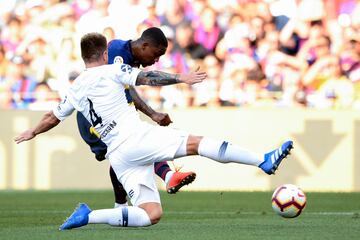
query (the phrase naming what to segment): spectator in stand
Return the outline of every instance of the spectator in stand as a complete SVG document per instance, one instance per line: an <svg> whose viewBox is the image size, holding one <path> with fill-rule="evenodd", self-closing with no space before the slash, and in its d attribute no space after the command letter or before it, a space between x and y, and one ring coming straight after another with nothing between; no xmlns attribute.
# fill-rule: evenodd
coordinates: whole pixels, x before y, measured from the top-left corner
<svg viewBox="0 0 360 240"><path fill-rule="evenodd" d="M48 84L45 82L41 82L36 85L33 94L34 101L30 103L29 104L28 109L30 110L43 111L50 110L57 106L58 103L59 105L60 99L56 92L52 91Z"/></svg>
<svg viewBox="0 0 360 240"><path fill-rule="evenodd" d="M46 81L53 76L52 68L54 67L54 62L53 53L52 49L49 44L43 36L39 36L35 33L34 35L27 35L27 37L18 48L17 54L22 56L27 63L27 70L28 74L32 76L35 80L39 82Z"/></svg>
<svg viewBox="0 0 360 240"><path fill-rule="evenodd" d="M249 38L253 47L257 47L259 41L265 37L265 21L262 17L258 16L256 16L250 20L250 29Z"/></svg>
<svg viewBox="0 0 360 240"><path fill-rule="evenodd" d="M9 64L10 64L8 60L5 56L6 53L3 45L0 41L0 109L2 108L6 108L4 109L10 108L11 98L9 86L9 84L6 80L6 72L8 69Z"/></svg>
<svg viewBox="0 0 360 240"><path fill-rule="evenodd" d="M311 65L309 69L306 73L303 79L303 84L306 88L309 93L317 89L323 82L327 80L327 78L331 76L332 71L328 71L328 66L339 63L338 59L335 55L331 53L331 39L327 36L323 35L313 39L309 43L313 59L315 59L310 61Z"/></svg>
<svg viewBox="0 0 360 240"><path fill-rule="evenodd" d="M313 93L308 96L308 105L313 107L322 108L349 108L352 104L354 100L354 87L352 83L343 73L341 69L340 60L338 59L328 58L328 61L326 65L326 72L327 72L325 81L320 85L316 92Z"/></svg>
<svg viewBox="0 0 360 240"><path fill-rule="evenodd" d="M354 85L354 89L355 93L354 92L355 101L354 105L356 109L360 109L360 37L353 37L355 38L350 40L351 44L349 44L353 47L354 51L354 58L357 62L354 61L353 63L346 73L346 74L351 81Z"/></svg>
<svg viewBox="0 0 360 240"><path fill-rule="evenodd" d="M321 90L323 84L328 85L327 81L332 81L336 79L341 79L343 74L340 68L340 63L339 58L335 55L331 53L331 39L327 36L322 36L312 42L312 48L314 52L315 62L311 66L304 76L303 81L303 85L305 86L308 104L311 106L328 107L328 104L323 105L322 101L318 102L319 101L317 97L318 95L317 91ZM331 92L326 92L328 98L336 98L335 93Z"/></svg>
<svg viewBox="0 0 360 240"><path fill-rule="evenodd" d="M204 69L207 73L207 80L193 86L192 87L194 95L194 106L199 106L203 107L208 106L219 106L220 102L219 95L218 95L220 87L220 79L222 71L222 66L220 62L215 55L207 55L204 60Z"/></svg>
<svg viewBox="0 0 360 240"><path fill-rule="evenodd" d="M271 13L270 9L269 4L264 1L257 1L256 5L255 3L255 7L254 11L250 11L249 14L253 14L252 17L252 18L259 17L264 20L264 23L270 23L274 21L274 17Z"/></svg>
<svg viewBox="0 0 360 240"><path fill-rule="evenodd" d="M248 71L246 75L246 79L244 82L242 91L240 99L242 105L254 106L258 106L267 105L269 101L271 94L270 96L269 91L265 90L268 83L262 71L259 67L257 67L253 69Z"/></svg>
<svg viewBox="0 0 360 240"><path fill-rule="evenodd" d="M161 16L161 25L170 27L174 33L176 32L177 28L181 23L185 22L189 22L191 21L185 14L184 3L183 1L173 0L168 0L163 3L166 4L165 8L165 12L163 16Z"/></svg>
<svg viewBox="0 0 360 240"><path fill-rule="evenodd" d="M330 42L331 42L331 38L327 35L324 27L322 22L320 21L313 21L310 25L308 32L308 37L306 41L305 40L302 46L301 46L297 55L298 58L304 59L311 65L315 62L317 58L316 53L319 49L314 49L318 46L317 41L323 37L323 36L327 36Z"/></svg>
<svg viewBox="0 0 360 240"><path fill-rule="evenodd" d="M236 14L232 14L229 20L228 25L228 26L225 31L224 36L218 43L216 47L215 52L216 56L221 60L222 60L223 62L228 55L228 53L234 52L232 51L235 50L240 49L243 44L243 42L241 42L243 38L248 38L249 36L249 27L248 23L246 23L244 18L242 15Z"/></svg>
<svg viewBox="0 0 360 240"><path fill-rule="evenodd" d="M187 18L191 20L192 24L193 24L196 26L200 20L200 17L203 10L205 8L208 6L208 2L203 0L195 0L191 1L187 1L185 5L185 14Z"/></svg>
<svg viewBox="0 0 360 240"><path fill-rule="evenodd" d="M215 52L216 45L223 36L223 34L217 22L217 14L215 10L209 7L207 7L202 11L201 15L200 20L197 26L195 26L195 41L198 43L202 44L207 50L211 52Z"/></svg>
<svg viewBox="0 0 360 240"><path fill-rule="evenodd" d="M1 33L1 40L6 52L6 55L11 58L12 57L16 54L17 49L21 42L24 36L23 34L24 32L24 28L23 24L19 18L15 16L11 15L7 21L6 26L2 32Z"/></svg>
<svg viewBox="0 0 360 240"><path fill-rule="evenodd" d="M103 32L103 34L106 38L108 42L109 42L117 37L115 35L115 30L110 26L104 28L102 34Z"/></svg>
<svg viewBox="0 0 360 240"><path fill-rule="evenodd" d="M356 33L352 31L352 32L348 34L351 36L345 36L344 48L340 56L341 58L341 67L344 72L349 78L353 83L358 85L360 82L360 34Z"/></svg>
<svg viewBox="0 0 360 240"><path fill-rule="evenodd" d="M269 82L267 88L270 92L277 93L283 92L278 98L280 106L289 106L296 105L297 97L302 77L307 68L307 64L304 60L282 53L280 49L279 32L275 30L267 32L264 39L259 42L259 50L258 54L261 66Z"/></svg>
<svg viewBox="0 0 360 240"><path fill-rule="evenodd" d="M241 106L243 103L242 99L243 93L243 89L244 83L246 79L246 75L247 71L244 69L233 69L233 71L225 76L223 74L223 78L220 86L219 95L220 102L221 106Z"/></svg>
<svg viewBox="0 0 360 240"><path fill-rule="evenodd" d="M148 10L147 6L153 4L149 1L135 0L129 0L113 1L105 0L110 3L108 9L109 21L114 29L116 34L116 38L127 39L132 39L137 38L137 28L139 24L143 23L148 15Z"/></svg>
<svg viewBox="0 0 360 240"><path fill-rule="evenodd" d="M177 36L173 30L173 29L167 26L162 26L161 28L166 36L168 40L169 45L165 54L159 61L155 66L157 69L161 69L165 68L168 69L173 72L180 72L189 71L190 67L193 62L191 62L192 59L187 56L182 52L184 51L179 51L179 48L175 46L177 46L178 39L176 39Z"/></svg>
<svg viewBox="0 0 360 240"><path fill-rule="evenodd" d="M91 10L92 4L92 0L74 0L76 1L72 1L71 6L74 10L75 15L75 19L77 20L83 15L87 12Z"/></svg>
<svg viewBox="0 0 360 240"><path fill-rule="evenodd" d="M220 58L224 63L223 76L225 79L229 79L229 74L232 74L236 68L236 70L240 69L244 71L244 75L249 70L254 68L257 64L255 60L255 51L251 45L250 36L250 31L249 24L245 22L244 18L239 15L233 15L230 20L230 25L229 29L225 33L224 37L217 45L216 52L216 56Z"/></svg>
<svg viewBox="0 0 360 240"><path fill-rule="evenodd" d="M318 1L314 1L314 4L312 6L310 1L299 1L296 8L295 13L296 15L289 19L285 26L281 29L280 36L280 43L283 51L288 54L300 56L298 57L303 58L309 57L309 61L311 61L309 54L309 51L312 40L313 39L322 35L326 35L324 19L324 12L322 8L321 10L322 4Z"/></svg>
<svg viewBox="0 0 360 240"><path fill-rule="evenodd" d="M58 41L66 37L70 37L75 38L76 36L76 20L77 22L75 9L71 8L67 5L62 5L60 14L58 14L55 28L57 29L56 34L58 37L63 36L58 39Z"/></svg>
<svg viewBox="0 0 360 240"><path fill-rule="evenodd" d="M93 0L92 3L92 7L85 14L81 15L80 19L76 22L76 30L78 35L80 36L86 33L93 32L102 32L103 28L107 26L111 25L111 20L112 20L109 15L109 1L107 0ZM119 8L119 11L123 9L124 8ZM121 14L122 13L117 14L120 16ZM124 24L120 24L123 26L124 28ZM112 1L115 2L119 2L117 1Z"/></svg>
<svg viewBox="0 0 360 240"><path fill-rule="evenodd" d="M200 44L195 42L194 35L194 30L189 22L184 22L178 26L176 33L176 45L174 51L180 52L181 54L186 55L187 61L192 60L204 59L205 57L209 52L204 46Z"/></svg>
<svg viewBox="0 0 360 240"><path fill-rule="evenodd" d="M56 89L61 97L64 97L67 89L70 85L69 77L70 73L75 72L81 72L83 68L83 64L78 57L77 52L77 46L75 45L74 38L70 36L63 38L60 43L58 50L56 52L54 66L52 67L56 81L54 89Z"/></svg>
<svg viewBox="0 0 360 240"><path fill-rule="evenodd" d="M11 99L11 107L17 109L27 109L29 104L34 101L32 94L36 86L37 82L31 77L26 75L26 64L23 58L19 56L14 56L11 60L9 65L5 76L5 80L6 84L10 86L9 89L11 93L12 98Z"/></svg>
<svg viewBox="0 0 360 240"><path fill-rule="evenodd" d="M154 64L155 69L175 69L177 64L177 63L174 57L174 50L175 34L173 30L170 27L166 26L159 27L163 32L166 37L168 42L168 46L166 51L164 55L160 58L159 57L159 61Z"/></svg>
<svg viewBox="0 0 360 240"><path fill-rule="evenodd" d="M2 82L3 77L4 78L8 64L9 64L7 59L5 55L6 53L4 45L3 45L1 41L0 44L0 80L1 78L0 82Z"/></svg>
<svg viewBox="0 0 360 240"><path fill-rule="evenodd" d="M178 51L174 51L175 34L171 28L166 26L161 27L161 28L167 38L168 42L168 47L165 53L159 60L155 65L155 69L166 69L166 71L171 73L182 72L189 69L188 62L186 62L185 57L182 53ZM178 85L172 85L165 88L160 88L161 106L162 108L169 109L177 107L186 107L190 105L190 101L189 99L191 95L189 86L176 84ZM143 93L147 96L146 92Z"/></svg>
<svg viewBox="0 0 360 240"><path fill-rule="evenodd" d="M150 27L159 27L161 24L161 20L156 11L156 6L155 2L156 1L152 2L147 6L148 15L147 18L143 21L143 25L144 23L145 25L144 29L146 29ZM143 31L138 31L141 32Z"/></svg>

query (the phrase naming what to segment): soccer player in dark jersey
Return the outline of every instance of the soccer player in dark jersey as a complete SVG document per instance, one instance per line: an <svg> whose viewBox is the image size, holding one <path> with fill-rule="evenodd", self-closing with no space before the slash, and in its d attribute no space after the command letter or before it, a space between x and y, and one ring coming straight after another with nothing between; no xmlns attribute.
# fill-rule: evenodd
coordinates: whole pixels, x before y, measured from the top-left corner
<svg viewBox="0 0 360 240"><path fill-rule="evenodd" d="M110 41L108 45L108 64L119 63L124 63L134 67L146 67L151 65L158 61L161 56L165 53L166 49L167 43L160 43L156 37L161 29L153 27L144 31L139 39L133 41L129 40L125 41L118 39ZM155 173L165 181L167 192L171 194L176 193L182 187L194 181L196 174L193 172L186 172L172 171L166 161L160 162L154 164ZM81 113L77 111L77 121L80 134L84 141L89 145L97 160L100 161L104 160L107 152L107 147L96 134L91 125ZM168 114L156 112L141 99L133 87L130 87L125 90L128 103L136 105L135 107L161 126L167 126L172 122ZM127 195L121 184L118 180L112 167L110 167L110 176L115 196L115 207L127 203L126 196Z"/></svg>

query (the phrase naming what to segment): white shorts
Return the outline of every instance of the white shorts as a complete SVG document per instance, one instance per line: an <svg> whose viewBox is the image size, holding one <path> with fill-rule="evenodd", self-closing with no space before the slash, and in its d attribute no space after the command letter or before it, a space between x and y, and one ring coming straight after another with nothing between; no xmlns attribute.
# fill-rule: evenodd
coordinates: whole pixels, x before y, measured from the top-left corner
<svg viewBox="0 0 360 240"><path fill-rule="evenodd" d="M160 203L160 198L157 186L156 185L154 177L154 167L152 163L150 165L131 167L125 172L127 173L122 175L119 180L122 184L133 206L138 206L142 204L151 202Z"/></svg>
<svg viewBox="0 0 360 240"><path fill-rule="evenodd" d="M179 148L187 138L188 134L182 131L166 127L156 126L143 122L132 135L115 150L109 154L109 161L119 180L123 185L134 206L147 202L156 202L160 203L160 199L154 176L154 167L153 163L157 162L173 160L176 153Z"/></svg>

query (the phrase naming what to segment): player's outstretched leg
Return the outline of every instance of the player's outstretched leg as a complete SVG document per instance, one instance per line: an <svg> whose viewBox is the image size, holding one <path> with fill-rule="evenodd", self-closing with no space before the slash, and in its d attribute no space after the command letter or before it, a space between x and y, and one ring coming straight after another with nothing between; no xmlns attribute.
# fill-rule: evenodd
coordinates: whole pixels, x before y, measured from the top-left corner
<svg viewBox="0 0 360 240"><path fill-rule="evenodd" d="M192 172L181 172L175 171L177 172L174 172L171 178L167 183L166 185L166 189L169 194L174 194L182 187L191 183L195 180L196 176L196 173Z"/></svg>
<svg viewBox="0 0 360 240"><path fill-rule="evenodd" d="M284 159L289 155L291 150L293 147L293 142L291 141L286 141L278 148L265 154L264 157L264 162L259 165L260 168L266 173L270 175L275 173L275 172L279 166L283 159Z"/></svg>
<svg viewBox="0 0 360 240"><path fill-rule="evenodd" d="M84 203L79 203L79 204L72 214L71 214L69 218L67 218L63 224L59 227L59 230L65 230L75 228L77 228L85 225L88 224L88 216L89 214L92 210Z"/></svg>
<svg viewBox="0 0 360 240"><path fill-rule="evenodd" d="M272 174L276 171L283 159L285 159L290 152L293 147L293 141L288 141L284 142L279 148L265 154L259 154L255 153L245 150L234 144L232 144L226 141L219 141L204 137L203 138L194 136L190 136L187 142L188 146L196 146L187 150L191 154L196 154L195 148L200 156L206 157L222 163L231 163L229 162L251 165L261 168L264 172L268 174Z"/></svg>
<svg viewBox="0 0 360 240"><path fill-rule="evenodd" d="M123 227L144 227L149 226L156 223L160 220L162 212L161 208L149 208L148 206L151 216L151 218L145 210L139 207L133 206L122 207L107 209L92 210L84 203L80 203L71 215L59 228L59 230L66 230L81 227L90 224L108 224L112 226ZM148 204L154 204L153 202Z"/></svg>

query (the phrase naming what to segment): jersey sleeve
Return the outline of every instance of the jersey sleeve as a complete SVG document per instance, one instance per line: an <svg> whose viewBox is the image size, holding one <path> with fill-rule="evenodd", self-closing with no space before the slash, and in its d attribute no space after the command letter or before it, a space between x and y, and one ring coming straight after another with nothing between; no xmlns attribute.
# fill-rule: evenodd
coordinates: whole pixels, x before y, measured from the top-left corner
<svg viewBox="0 0 360 240"><path fill-rule="evenodd" d="M74 107L69 100L65 97L65 99L55 108L53 110L54 115L61 121L62 121L67 117L72 114L72 113L75 109Z"/></svg>
<svg viewBox="0 0 360 240"><path fill-rule="evenodd" d="M137 68L133 68L129 65L125 64L113 64L114 70L116 72L116 76L114 80L115 82L120 83L126 85L135 86L137 77L141 70Z"/></svg>

